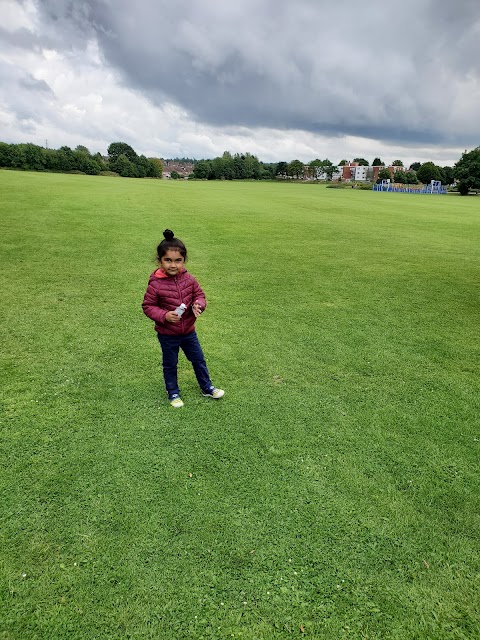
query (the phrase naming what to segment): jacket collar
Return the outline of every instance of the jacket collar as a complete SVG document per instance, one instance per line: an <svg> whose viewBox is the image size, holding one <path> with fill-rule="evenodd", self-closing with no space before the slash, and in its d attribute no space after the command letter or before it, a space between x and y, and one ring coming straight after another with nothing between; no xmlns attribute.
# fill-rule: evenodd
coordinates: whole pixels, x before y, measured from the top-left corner
<svg viewBox="0 0 480 640"><path fill-rule="evenodd" d="M158 278L163 279L171 277L169 276L163 271L164 270L160 268L156 270L153 275ZM183 267L178 275L182 274L186 272L186 269Z"/></svg>

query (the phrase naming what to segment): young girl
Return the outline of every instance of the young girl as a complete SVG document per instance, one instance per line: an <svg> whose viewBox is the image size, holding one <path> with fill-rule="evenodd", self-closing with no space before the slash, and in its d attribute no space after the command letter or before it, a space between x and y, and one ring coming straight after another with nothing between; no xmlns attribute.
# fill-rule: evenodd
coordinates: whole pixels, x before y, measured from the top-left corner
<svg viewBox="0 0 480 640"><path fill-rule="evenodd" d="M160 267L151 274L142 305L144 313L155 322L155 328L161 346L163 371L167 393L171 406L178 408L184 406L178 385L177 374L178 353L181 346L187 358L192 364L199 386L204 396L219 399L225 395L223 390L215 388L210 379L204 356L195 331L195 321L206 308L205 296L198 282L184 267L187 257L187 250L182 241L174 237L172 230L166 229L163 234L165 239L157 246L157 255ZM184 310L178 309L183 302Z"/></svg>

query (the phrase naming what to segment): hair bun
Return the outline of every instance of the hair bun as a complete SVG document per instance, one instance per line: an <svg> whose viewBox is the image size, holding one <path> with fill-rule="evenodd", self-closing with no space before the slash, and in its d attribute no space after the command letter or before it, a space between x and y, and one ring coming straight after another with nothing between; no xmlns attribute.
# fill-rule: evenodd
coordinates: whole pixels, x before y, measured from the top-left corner
<svg viewBox="0 0 480 640"><path fill-rule="evenodd" d="M169 241L174 239L174 234L172 230L166 229L163 233L164 238Z"/></svg>

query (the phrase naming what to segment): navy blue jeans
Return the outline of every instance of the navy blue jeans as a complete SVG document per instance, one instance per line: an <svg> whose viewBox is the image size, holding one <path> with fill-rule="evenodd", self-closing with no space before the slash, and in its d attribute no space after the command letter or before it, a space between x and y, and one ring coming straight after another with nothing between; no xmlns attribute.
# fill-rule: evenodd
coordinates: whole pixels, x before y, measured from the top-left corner
<svg viewBox="0 0 480 640"><path fill-rule="evenodd" d="M180 394L177 375L177 370L179 349L181 348L185 355L192 365L199 385L202 391L207 392L213 388L205 360L196 332L194 331L188 334L176 336L157 334L162 350L162 363L166 389L169 399L176 395Z"/></svg>

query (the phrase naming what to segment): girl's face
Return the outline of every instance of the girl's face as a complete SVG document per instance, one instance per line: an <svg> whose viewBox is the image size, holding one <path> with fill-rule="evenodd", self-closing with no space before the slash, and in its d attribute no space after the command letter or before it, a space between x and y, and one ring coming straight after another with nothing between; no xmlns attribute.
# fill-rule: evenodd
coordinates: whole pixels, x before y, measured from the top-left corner
<svg viewBox="0 0 480 640"><path fill-rule="evenodd" d="M176 276L182 269L184 265L185 261L183 257L178 250L168 249L160 261L161 267L165 273L169 276Z"/></svg>

